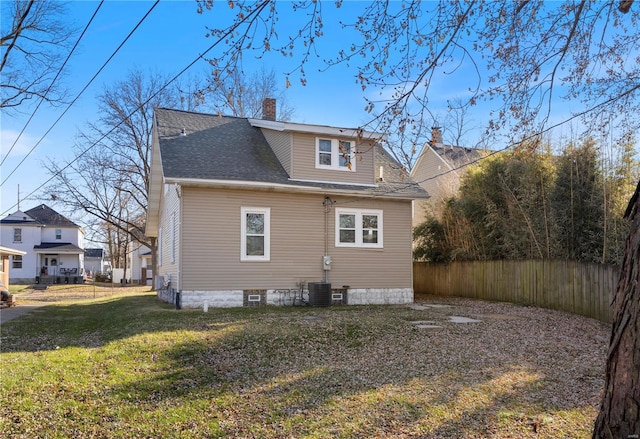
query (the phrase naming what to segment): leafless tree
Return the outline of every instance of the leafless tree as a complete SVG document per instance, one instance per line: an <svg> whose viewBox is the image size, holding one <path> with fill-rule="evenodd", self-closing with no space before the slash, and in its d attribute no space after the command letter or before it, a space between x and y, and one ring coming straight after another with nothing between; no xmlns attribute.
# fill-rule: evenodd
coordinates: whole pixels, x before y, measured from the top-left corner
<svg viewBox="0 0 640 439"><path fill-rule="evenodd" d="M66 6L64 2L51 0L9 0L2 2L2 30L0 34L0 47L1 51L0 68L0 109L16 109L33 98L41 98L51 103L60 103L63 97L58 83L51 83L62 63L63 55L70 46L71 38L76 31L65 18Z"/></svg>
<svg viewBox="0 0 640 439"><path fill-rule="evenodd" d="M159 74L145 74L140 71L132 71L126 78L105 88L98 98L100 118L88 124L88 129L79 133L75 149L77 159L64 164L50 161L45 165L52 179L43 192L44 197L54 197L69 210L85 213L108 228L107 239L116 265L123 260L127 241L135 240L155 251L155 240L144 236L145 219L151 162L153 106L179 107L180 94L175 88L164 88L169 79Z"/></svg>
<svg viewBox="0 0 640 439"><path fill-rule="evenodd" d="M264 67L257 72L248 75L241 71L235 71L220 81L216 80L215 73L210 76L206 88L201 91L202 100L207 107L212 107L214 111L222 114L242 117L261 118L263 101L267 98L275 98L277 102L277 120L286 121L290 120L294 112L294 108L289 105L285 91L278 87L278 79L274 70L267 71Z"/></svg>
<svg viewBox="0 0 640 439"><path fill-rule="evenodd" d="M593 437L599 439L630 438L637 437L640 430L640 417L638 408L640 404L640 326L640 181L624 215L631 221L631 231L625 245L624 257L620 272L619 281L613 302L614 320L611 334L606 376L605 390L600 411L594 428Z"/></svg>
<svg viewBox="0 0 640 439"><path fill-rule="evenodd" d="M442 91L433 85L436 79L461 74L468 91L464 105L471 106L484 102L493 104L487 134L505 133L515 140L548 128L553 104L557 98L583 103L574 116L582 116L594 126L605 128L599 117L603 114L620 115L614 121L620 129L633 130L638 126L638 93L640 89L640 64L637 60L636 44L640 35L637 12L626 3L581 1L552 3L536 0L522 2L466 0L454 2L363 2L356 16L341 15L342 25L358 36L336 53L320 53L320 42L325 33L323 9L333 6L329 3L302 0L288 3L264 0L228 2L235 11L235 20L227 25L208 29L210 36L223 39L227 45L225 54L211 59L214 81L222 83L237 71L242 71L243 59L249 55L260 56L267 52L278 52L288 58L295 57L297 67L284 74L288 85L297 77L301 85L307 82L306 69L320 58L323 68L345 65L364 90L379 90L380 99L366 98L365 108L372 116L367 127L383 131L393 126L404 125L408 130L418 126L420 121L430 121L431 96ZM279 15L284 7L297 13L299 26L286 29L279 25ZM198 0L201 12L214 7L213 0ZM341 0L333 3L337 8L344 7Z"/></svg>
<svg viewBox="0 0 640 439"><path fill-rule="evenodd" d="M492 108L486 131L489 136L504 132L513 142L543 133L552 126L552 109L559 98L582 106L571 117L581 117L587 130L616 128L620 134L636 132L640 124L640 59L637 46L640 36L638 5L632 0L597 2L588 0L549 2L540 0L510 1L461 0L452 2L388 1L362 2L357 17L340 16L345 28L355 31L357 39L348 42L335 54L320 54L319 42L324 34L323 8L332 6L328 3L309 0L289 2L264 0L227 2L235 11L234 20L226 26L209 28L210 37L221 38L228 46L223 55L211 59L215 81L220 82L241 68L243 57L250 53L279 52L287 58L296 57L298 66L286 74L287 85L296 75L303 86L307 81L305 70L313 60L322 59L327 69L340 64L355 69L353 75L363 89L379 90L380 99L366 98L365 109L372 114L367 129L385 132L391 127L404 126L405 131L421 126L419 121L429 121L430 96L439 92L433 80L458 72L463 73L469 92L465 105L498 103ZM640 428L640 357L638 353L638 332L625 332L629 322L639 322L640 298L638 291L638 215L632 215L632 232L627 257L628 274L636 277L618 295L615 305L617 310L608 371L610 382L594 437L636 437ZM279 25L279 11L290 7L299 17L298 26L286 29ZM214 7L214 0L197 0L201 13ZM618 381L621 376L631 376L634 382ZM337 0L334 5L341 8L344 2ZM616 353L628 347L625 355ZM637 213L637 195L633 204Z"/></svg>

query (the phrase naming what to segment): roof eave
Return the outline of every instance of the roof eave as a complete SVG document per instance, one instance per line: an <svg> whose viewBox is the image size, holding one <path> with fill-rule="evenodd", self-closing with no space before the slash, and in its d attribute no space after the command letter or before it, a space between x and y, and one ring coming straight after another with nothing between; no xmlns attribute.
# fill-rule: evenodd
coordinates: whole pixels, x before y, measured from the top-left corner
<svg viewBox="0 0 640 439"><path fill-rule="evenodd" d="M382 198L412 200L420 198L429 198L429 194L400 194L393 192L393 188L388 192L377 193L370 190L373 187L367 186L368 190L345 189L317 186L293 185L278 183L261 182L238 180L221 180L209 179L177 178L165 177L165 184L177 184L185 186L200 187L206 187L224 189L246 189L278 192L301 193L312 193L354 196L366 198Z"/></svg>
<svg viewBox="0 0 640 439"><path fill-rule="evenodd" d="M249 118L248 120L251 125L255 127L264 128L279 131L287 131L302 132L314 134L368 139L381 140L387 140L386 134L362 130L358 128L346 128L317 125L286 122L272 121L261 119L253 119Z"/></svg>

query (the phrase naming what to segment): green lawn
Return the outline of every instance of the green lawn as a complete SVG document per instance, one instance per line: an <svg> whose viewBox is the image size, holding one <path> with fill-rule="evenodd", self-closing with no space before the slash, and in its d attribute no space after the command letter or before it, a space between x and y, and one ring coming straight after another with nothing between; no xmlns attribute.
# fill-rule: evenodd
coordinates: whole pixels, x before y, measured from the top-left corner
<svg viewBox="0 0 640 439"><path fill-rule="evenodd" d="M596 321L558 312L493 303L440 299L454 308L413 309L407 306L310 308L306 307L190 310L176 310L147 292L74 302L55 302L1 326L0 438L206 438L225 437L262 438L358 438L381 437L464 438L487 437L584 438L590 435L603 383L608 327ZM447 314L482 318L482 324L446 324ZM443 329L420 329L415 321L438 321Z"/></svg>

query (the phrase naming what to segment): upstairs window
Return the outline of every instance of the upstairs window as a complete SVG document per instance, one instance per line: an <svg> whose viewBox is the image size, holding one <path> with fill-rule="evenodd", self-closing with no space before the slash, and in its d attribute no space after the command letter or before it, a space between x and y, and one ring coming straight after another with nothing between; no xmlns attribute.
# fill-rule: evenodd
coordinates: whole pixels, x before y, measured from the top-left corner
<svg viewBox="0 0 640 439"><path fill-rule="evenodd" d="M270 261L270 208L255 208L243 207L241 210L241 261Z"/></svg>
<svg viewBox="0 0 640 439"><path fill-rule="evenodd" d="M19 243L22 242L22 229L20 228L14 228L13 231L14 233L13 242Z"/></svg>
<svg viewBox="0 0 640 439"><path fill-rule="evenodd" d="M61 229L56 229L55 232L55 239L57 240L61 240L62 238L62 233Z"/></svg>
<svg viewBox="0 0 640 439"><path fill-rule="evenodd" d="M383 214L381 210L358 209L336 209L336 247L360 247L383 248L383 229L382 225L383 219Z"/></svg>
<svg viewBox="0 0 640 439"><path fill-rule="evenodd" d="M351 171L355 171L355 144L351 141L332 139L316 138L316 168Z"/></svg>

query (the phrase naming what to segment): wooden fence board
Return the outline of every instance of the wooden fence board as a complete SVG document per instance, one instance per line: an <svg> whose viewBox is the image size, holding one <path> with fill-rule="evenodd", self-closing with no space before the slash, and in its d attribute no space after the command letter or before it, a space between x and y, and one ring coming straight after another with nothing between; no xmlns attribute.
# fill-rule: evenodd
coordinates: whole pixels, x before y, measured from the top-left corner
<svg viewBox="0 0 640 439"><path fill-rule="evenodd" d="M477 299L510 302L566 311L590 317L607 322L612 322L612 311L610 306L618 281L618 267L608 265L559 260L521 260L517 261L498 260L494 261L476 261L454 262L446 264L434 263L414 262L414 291L416 295L434 295L468 297Z"/></svg>

